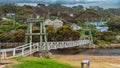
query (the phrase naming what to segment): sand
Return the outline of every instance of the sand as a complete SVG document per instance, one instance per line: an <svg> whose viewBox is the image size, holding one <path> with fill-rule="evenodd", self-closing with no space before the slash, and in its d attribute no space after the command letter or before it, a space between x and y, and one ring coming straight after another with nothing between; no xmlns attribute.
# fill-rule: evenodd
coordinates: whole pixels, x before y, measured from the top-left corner
<svg viewBox="0 0 120 68"><path fill-rule="evenodd" d="M120 56L99 56L85 55L53 55L52 58L54 58L58 60L60 60L60 62L65 63L70 65L75 66L79 68L80 68L81 64L80 66L81 61L85 59L90 60L90 68L120 68Z"/></svg>

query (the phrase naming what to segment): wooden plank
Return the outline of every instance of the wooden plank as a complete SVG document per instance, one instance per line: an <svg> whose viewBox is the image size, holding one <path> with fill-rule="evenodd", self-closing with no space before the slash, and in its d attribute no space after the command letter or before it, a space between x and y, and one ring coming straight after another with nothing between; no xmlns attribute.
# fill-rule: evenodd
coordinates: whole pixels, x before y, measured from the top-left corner
<svg viewBox="0 0 120 68"><path fill-rule="evenodd" d="M38 19L34 18L30 18L26 20L28 21L26 22L31 23L40 22L44 22L44 19Z"/></svg>

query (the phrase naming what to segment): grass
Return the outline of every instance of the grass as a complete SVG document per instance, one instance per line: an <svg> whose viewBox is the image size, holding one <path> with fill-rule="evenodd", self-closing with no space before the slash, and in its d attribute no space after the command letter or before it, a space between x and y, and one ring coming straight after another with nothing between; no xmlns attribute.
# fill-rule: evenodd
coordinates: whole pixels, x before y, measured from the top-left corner
<svg viewBox="0 0 120 68"><path fill-rule="evenodd" d="M82 59L89 59L90 61L90 68L120 68L120 60L117 58L120 58L120 57L116 56L91 56L87 55L89 56L85 55L57 55L53 57L54 59L39 58L35 57L21 57L15 58L13 59L18 61L18 62L17 64L11 65L10 65L4 68L79 68L81 67L80 65L80 61L81 63Z"/></svg>
<svg viewBox="0 0 120 68"><path fill-rule="evenodd" d="M59 63L57 60L49 59L42 58L28 57L20 57L16 58L13 58L19 62L18 64L6 66L5 68L77 68L66 64Z"/></svg>

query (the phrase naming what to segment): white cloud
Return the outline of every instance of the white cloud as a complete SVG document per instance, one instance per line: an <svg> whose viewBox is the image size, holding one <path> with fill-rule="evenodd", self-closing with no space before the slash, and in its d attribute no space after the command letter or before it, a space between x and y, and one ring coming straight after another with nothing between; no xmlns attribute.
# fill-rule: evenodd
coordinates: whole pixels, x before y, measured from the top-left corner
<svg viewBox="0 0 120 68"><path fill-rule="evenodd" d="M114 7L112 6L116 7L120 7L120 0L0 0L0 3L38 3L51 4L57 4L70 5L82 5L91 6L95 6L108 7Z"/></svg>
<svg viewBox="0 0 120 68"><path fill-rule="evenodd" d="M84 0L89 2L94 1L107 1L105 0Z"/></svg>

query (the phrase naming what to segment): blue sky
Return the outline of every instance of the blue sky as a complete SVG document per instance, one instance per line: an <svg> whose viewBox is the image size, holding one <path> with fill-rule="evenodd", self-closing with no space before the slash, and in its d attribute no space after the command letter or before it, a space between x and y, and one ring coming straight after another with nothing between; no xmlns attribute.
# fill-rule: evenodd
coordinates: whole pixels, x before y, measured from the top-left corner
<svg viewBox="0 0 120 68"><path fill-rule="evenodd" d="M119 8L120 6L120 0L0 0L0 3L5 3L6 2L11 3L9 2L16 3L38 3L51 4L61 4L69 6L82 5L86 7L91 6L100 6L104 8Z"/></svg>

